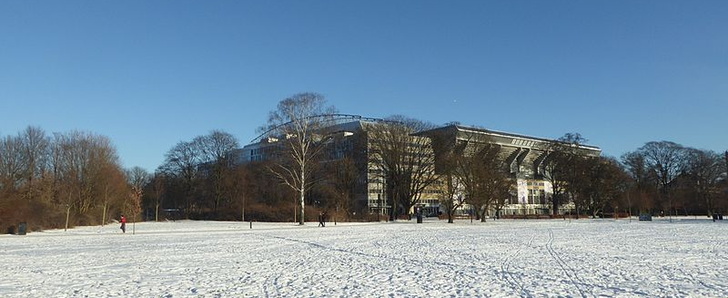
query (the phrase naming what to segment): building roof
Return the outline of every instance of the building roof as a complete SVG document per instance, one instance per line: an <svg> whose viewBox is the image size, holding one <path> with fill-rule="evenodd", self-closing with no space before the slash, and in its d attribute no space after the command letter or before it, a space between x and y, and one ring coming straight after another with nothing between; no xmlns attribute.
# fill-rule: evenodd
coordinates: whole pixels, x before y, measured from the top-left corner
<svg viewBox="0 0 728 298"><path fill-rule="evenodd" d="M437 132L449 132L454 133L456 132L471 133L493 137L507 139L512 139L511 144L519 146L530 144L529 147L536 144L542 144L556 142L560 141L555 140L513 133L499 131L476 127L457 125L449 125L416 133L415 135L423 136L430 135ZM579 148L586 150L601 152L600 147L583 144L579 144Z"/></svg>

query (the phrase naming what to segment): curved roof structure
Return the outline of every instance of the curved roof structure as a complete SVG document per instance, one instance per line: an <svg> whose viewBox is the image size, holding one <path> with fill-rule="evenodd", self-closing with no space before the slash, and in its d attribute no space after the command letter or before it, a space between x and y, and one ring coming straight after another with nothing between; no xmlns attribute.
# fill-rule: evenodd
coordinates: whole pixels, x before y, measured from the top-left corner
<svg viewBox="0 0 728 298"><path fill-rule="evenodd" d="M363 117L365 116L346 114L325 114L323 115L318 115L310 116L303 119L308 120L320 120L329 126L355 121L380 122L391 122L388 120L380 118ZM269 136L273 133L277 131L281 128L293 123L293 121L289 121L272 128L262 133L258 136L256 138L252 139L250 143L254 143L259 142L264 138Z"/></svg>

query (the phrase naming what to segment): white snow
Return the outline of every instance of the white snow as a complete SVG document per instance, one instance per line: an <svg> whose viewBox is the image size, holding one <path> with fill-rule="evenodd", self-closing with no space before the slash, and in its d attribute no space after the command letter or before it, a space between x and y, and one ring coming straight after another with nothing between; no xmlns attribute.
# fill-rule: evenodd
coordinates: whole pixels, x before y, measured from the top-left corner
<svg viewBox="0 0 728 298"><path fill-rule="evenodd" d="M290 223L257 223L225 222L190 221L137 223L133 235L131 222L125 235L115 225L35 232L24 236L0 235L0 297L468 297L600 297L673 296L728 297L728 223L701 218L679 218L642 222L625 220L503 220L481 223L464 220L451 224L440 221L381 223L329 223L326 228L319 228L315 222L300 227Z"/></svg>

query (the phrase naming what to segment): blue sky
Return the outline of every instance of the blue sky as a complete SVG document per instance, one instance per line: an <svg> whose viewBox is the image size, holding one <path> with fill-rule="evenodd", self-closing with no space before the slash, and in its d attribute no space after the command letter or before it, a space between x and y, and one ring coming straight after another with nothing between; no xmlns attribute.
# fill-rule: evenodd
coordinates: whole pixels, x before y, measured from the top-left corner
<svg viewBox="0 0 728 298"><path fill-rule="evenodd" d="M235 135L244 146L256 136L255 130L279 101L298 92L319 92L343 113L377 117L400 114L440 124L452 121L503 131L555 139L568 132L578 132L608 155L618 157L652 140L669 140L688 146L722 152L728 148L728 1L556 1L0 1L0 135L14 135L29 125L38 126L50 133L83 130L107 136L112 140L125 167L140 166L152 171L163 162L164 154L177 143L219 129Z"/></svg>

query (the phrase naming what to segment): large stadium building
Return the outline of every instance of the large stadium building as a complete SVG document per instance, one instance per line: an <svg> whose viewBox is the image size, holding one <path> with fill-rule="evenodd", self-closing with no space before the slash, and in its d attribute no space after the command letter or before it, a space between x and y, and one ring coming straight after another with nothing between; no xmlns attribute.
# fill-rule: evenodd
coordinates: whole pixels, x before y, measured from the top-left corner
<svg viewBox="0 0 728 298"><path fill-rule="evenodd" d="M541 165L549 154L548 147L554 140L460 125L449 125L414 134L412 137L429 138L436 134L445 137L452 142L486 142L497 145L501 150L501 155L515 184L513 193L506 199L507 203L501 211L501 215L546 215L554 213L549 200L552 193L551 185L545 177ZM366 132L371 125L388 125L384 120L345 115L340 117L326 129L332 137L327 140L326 160L349 157L356 161L359 180L355 188L352 206L361 212L387 214L390 206L383 190L387 182L381 177L377 162L371 152L371 145ZM233 152L235 159L240 163L269 160L271 149L280 146L280 140L285 137L277 137L262 135L250 144ZM419 206L428 214L437 214L440 209L441 194L436 191L426 191L422 194ZM599 156L601 151L597 146L579 145L579 153L590 156ZM566 203L557 211L561 214L569 212L574 207ZM490 210L486 214L493 215L495 210ZM466 205L462 212L469 212Z"/></svg>

